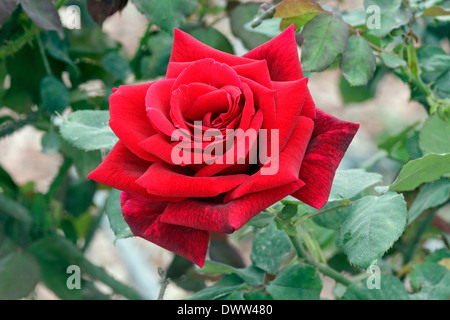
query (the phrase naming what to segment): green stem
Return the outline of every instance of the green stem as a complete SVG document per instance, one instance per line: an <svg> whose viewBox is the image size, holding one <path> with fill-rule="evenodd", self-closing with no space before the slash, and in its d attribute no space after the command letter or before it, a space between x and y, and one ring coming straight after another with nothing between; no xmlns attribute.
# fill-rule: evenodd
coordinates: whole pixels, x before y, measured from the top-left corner
<svg viewBox="0 0 450 320"><path fill-rule="evenodd" d="M299 257L304 258L307 262L315 267L323 274L332 278L338 282L346 286L350 286L353 282L346 278L335 270L323 264L318 262L312 258L303 246L299 240L296 236L288 236L291 242Z"/></svg>
<svg viewBox="0 0 450 320"><path fill-rule="evenodd" d="M351 205L351 203L345 203L340 205L339 205L326 209L316 212L316 213L301 217L300 219L296 221L296 225L298 225L309 219L323 214L337 210L343 208L347 207Z"/></svg>
<svg viewBox="0 0 450 320"><path fill-rule="evenodd" d="M97 216L94 220L85 238L85 241L83 246L81 250L81 252L85 253L89 247L93 239L95 234L101 223L101 221L104 215L105 209L106 208L102 208Z"/></svg>
<svg viewBox="0 0 450 320"><path fill-rule="evenodd" d="M31 43L34 37L38 34L39 30L38 26L34 24L29 28L31 29L26 30L21 36L14 40L8 41L0 48L0 60L5 59L6 57L14 55L17 52L24 47L27 43Z"/></svg>
<svg viewBox="0 0 450 320"><path fill-rule="evenodd" d="M403 264L405 265L410 262L413 257L416 250L420 243L420 241L423 235L430 225L436 213L440 207L438 208L434 208L426 210L424 215L426 216L425 220L420 224L415 233L404 253L404 259Z"/></svg>
<svg viewBox="0 0 450 320"><path fill-rule="evenodd" d="M49 61L45 52L45 49L43 44L40 38L39 34L36 35L36 39L39 49L39 50L44 67L48 76L52 76L52 72L50 66Z"/></svg>
<svg viewBox="0 0 450 320"><path fill-rule="evenodd" d="M81 263L80 268L88 274L94 279L99 281L105 284L109 287L116 293L121 295L126 298L130 300L144 300L144 297L134 289L118 281L109 275L104 269L93 264L85 258L83 254L73 246L74 245L65 239L58 237L57 240L71 256L75 257L75 259Z"/></svg>

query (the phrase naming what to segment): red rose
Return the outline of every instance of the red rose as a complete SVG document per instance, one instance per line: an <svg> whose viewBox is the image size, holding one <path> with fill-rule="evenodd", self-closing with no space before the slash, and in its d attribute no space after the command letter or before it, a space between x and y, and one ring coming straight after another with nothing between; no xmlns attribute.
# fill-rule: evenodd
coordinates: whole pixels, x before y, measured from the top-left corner
<svg viewBox="0 0 450 320"><path fill-rule="evenodd" d="M120 140L98 168L90 174L89 178L122 191L121 200L123 216L134 234L185 257L198 265L203 266L211 232L232 233L265 208L290 195L316 208L321 208L327 201L335 172L349 144L358 130L359 125L341 121L316 108L307 87L307 79L303 78L295 40L294 27L290 27L277 37L241 57L234 56L209 47L179 30L175 30L175 37L170 61L165 79L146 84L122 86L115 90L110 99L110 126ZM213 138L208 137L208 132L214 132ZM259 156L255 161L255 149Z"/></svg>

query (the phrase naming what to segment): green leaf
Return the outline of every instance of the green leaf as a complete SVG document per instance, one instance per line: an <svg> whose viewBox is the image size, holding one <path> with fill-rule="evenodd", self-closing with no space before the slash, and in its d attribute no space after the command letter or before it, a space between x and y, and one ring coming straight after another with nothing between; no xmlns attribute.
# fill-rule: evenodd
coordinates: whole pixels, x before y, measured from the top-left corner
<svg viewBox="0 0 450 320"><path fill-rule="evenodd" d="M274 18L282 18L280 29L283 30L290 26L293 23L296 27L298 31L310 20L319 14L325 12L322 8L318 3L314 1L307 0L305 1L284 1L277 6L275 11Z"/></svg>
<svg viewBox="0 0 450 320"><path fill-rule="evenodd" d="M69 266L74 265L81 266L81 262L64 250L62 246L52 238L44 238L33 243L27 250L37 259L41 268L41 275L43 283L59 297L63 299L77 300L82 298L83 290L70 290L67 286L67 280L70 274L66 273ZM82 289L84 288L84 284L82 281Z"/></svg>
<svg viewBox="0 0 450 320"><path fill-rule="evenodd" d="M450 69L450 55L445 52L441 47L428 45L417 50L417 54L419 62L422 72L427 73L431 73L435 72L440 73L444 72Z"/></svg>
<svg viewBox="0 0 450 320"><path fill-rule="evenodd" d="M69 55L69 51L70 43L67 38L61 39L58 36L57 32L53 31L49 31L41 34L41 38L45 48L48 54L54 58L60 61L67 63L72 69L77 76L79 72L78 68L72 60Z"/></svg>
<svg viewBox="0 0 450 320"><path fill-rule="evenodd" d="M132 71L127 59L120 54L116 51L113 51L106 54L103 58L101 62L103 67L108 71L115 77L120 80L125 81L128 76L132 73Z"/></svg>
<svg viewBox="0 0 450 320"><path fill-rule="evenodd" d="M440 178L442 179L424 185L415 199L408 212L408 223L412 223L419 215L427 209L438 206L444 203L449 199L450 195L450 179L446 178Z"/></svg>
<svg viewBox="0 0 450 320"><path fill-rule="evenodd" d="M43 136L41 141L42 147L42 153L48 155L56 154L58 152L61 145L61 141L59 135L53 131L50 131Z"/></svg>
<svg viewBox="0 0 450 320"><path fill-rule="evenodd" d="M275 274L278 270L284 258L290 251L290 243L288 238L284 231L277 229L273 224L268 227L260 231L256 236L253 242L252 251L250 257L254 265L262 269L271 274Z"/></svg>
<svg viewBox="0 0 450 320"><path fill-rule="evenodd" d="M349 38L347 47L341 59L340 66L343 75L352 86L362 86L367 84L369 80L373 77L376 66L375 57L366 39L358 35L354 35Z"/></svg>
<svg viewBox="0 0 450 320"><path fill-rule="evenodd" d="M39 265L34 257L30 254L26 252L19 252L13 251L5 252L2 250L0 257L0 300L16 300L27 296L34 288L40 279L40 270Z"/></svg>
<svg viewBox="0 0 450 320"><path fill-rule="evenodd" d="M313 219L315 223L316 223L320 226L330 229L339 230L342 221L349 210L349 207L346 207L324 213L314 217ZM320 210L326 210L339 205L339 202L329 202ZM313 212L319 212L315 208Z"/></svg>
<svg viewBox="0 0 450 320"><path fill-rule="evenodd" d="M348 170L337 170L333 182L328 201L335 201L345 199L350 199L356 196L368 188L382 181L382 176L377 173L366 172L365 170L361 169L350 169Z"/></svg>
<svg viewBox="0 0 450 320"><path fill-rule="evenodd" d="M46 30L52 30L57 31L60 37L63 38L64 36L64 31L60 19L59 15L52 1L53 0L42 0L38 1L34 0L21 0L20 3L23 9L30 18L39 26Z"/></svg>
<svg viewBox="0 0 450 320"><path fill-rule="evenodd" d="M33 220L32 216L28 208L24 206L3 194L0 192L0 214L5 214L10 216L17 220L18 220L27 224L31 224Z"/></svg>
<svg viewBox="0 0 450 320"><path fill-rule="evenodd" d="M450 250L446 248L442 248L433 252L426 257L423 262L434 262L439 263L441 260L450 258Z"/></svg>
<svg viewBox="0 0 450 320"><path fill-rule="evenodd" d="M116 240L126 238L134 236L133 235L128 225L125 221L123 217L120 202L120 197L121 191L114 189L111 192L106 204L106 212L111 228L115 234Z"/></svg>
<svg viewBox="0 0 450 320"><path fill-rule="evenodd" d="M252 32L248 30L245 26L246 24L254 19L258 12L259 4L255 3L246 3L236 6L230 13L230 23L231 29L233 34L240 39L245 47L250 50L255 48L260 45L270 40L270 37L257 32Z"/></svg>
<svg viewBox="0 0 450 320"><path fill-rule="evenodd" d="M393 192L389 192L381 196L367 196L358 200L351 208L342 222L338 237L338 243L348 257L350 263L364 269L368 267L386 252L402 234L406 224L407 212L405 200L402 195Z"/></svg>
<svg viewBox="0 0 450 320"><path fill-rule="evenodd" d="M431 153L419 158L408 162L402 169L397 178L391 186L390 189L396 191L408 191L413 190L423 183L435 181L445 174L450 172L450 153L446 154L437 154Z"/></svg>
<svg viewBox="0 0 450 320"><path fill-rule="evenodd" d="M406 64L408 63L404 60L398 57L397 56L383 51L381 54L381 58L385 65L390 68L394 69L400 67L408 65Z"/></svg>
<svg viewBox="0 0 450 320"><path fill-rule="evenodd" d="M363 288L356 284L353 284L348 287L343 297L343 300L410 300L404 285L398 278L391 276L380 274L380 288L378 289L375 288L371 289L367 288L366 282L363 282Z"/></svg>
<svg viewBox="0 0 450 320"><path fill-rule="evenodd" d="M266 286L266 290L271 294L274 299L279 300L318 300L320 297L320 293L322 289L322 283L320 278L313 267L308 265L301 265L299 264L288 267L280 272L275 279Z"/></svg>
<svg viewBox="0 0 450 320"><path fill-rule="evenodd" d="M450 8L447 2L447 6L439 6L435 5L428 8L423 12L422 16L425 17L434 17L441 16L450 15Z"/></svg>
<svg viewBox="0 0 450 320"><path fill-rule="evenodd" d="M10 16L14 11L17 6L17 0L2 0L4 1L0 2L0 27L2 27L4 23L8 20Z"/></svg>
<svg viewBox="0 0 450 320"><path fill-rule="evenodd" d="M402 0L365 0L364 3L366 10L372 6L377 6L380 10L378 17L374 16L377 14L369 14L368 19L368 24L371 26L370 19L379 19L379 25L372 29L369 27L368 33L374 36L379 37L383 37L389 34L392 30L400 27L406 24L410 21L411 15L411 11L406 8L402 6Z"/></svg>
<svg viewBox="0 0 450 320"><path fill-rule="evenodd" d="M93 181L86 178L82 178L78 179L72 179L69 183L67 190L67 195L64 202L65 208L70 214L76 217L80 216L84 212L89 208L92 203L93 196L96 190L96 183Z"/></svg>
<svg viewBox="0 0 450 320"><path fill-rule="evenodd" d="M277 215L279 219L284 220L289 220L294 217L297 213L298 209L298 206L295 204L287 204L287 206L286 204L278 215Z"/></svg>
<svg viewBox="0 0 450 320"><path fill-rule="evenodd" d="M273 38L277 36L281 33L280 28L280 26L281 18L273 18L269 19L266 19L261 22L258 26L254 27L252 26L254 21L250 21L245 24L244 27L247 31L251 32L255 32L266 36L270 38Z"/></svg>
<svg viewBox="0 0 450 320"><path fill-rule="evenodd" d="M426 153L437 153L439 154L450 153L450 120L446 119L447 120L442 119L436 112L435 114L431 115L425 124L420 132L419 139L419 145L422 150Z"/></svg>
<svg viewBox="0 0 450 320"><path fill-rule="evenodd" d="M302 46L302 65L305 71L311 72L322 71L329 67L337 58L341 54L345 51L349 36L349 28L347 24L343 22L341 18L336 15L328 13L321 13L305 25L301 33L304 38L304 42Z"/></svg>
<svg viewBox="0 0 450 320"><path fill-rule="evenodd" d="M263 228L268 226L269 225L274 221L275 217L273 214L265 211L263 211L257 215L247 222L247 225L252 226L258 228Z"/></svg>
<svg viewBox="0 0 450 320"><path fill-rule="evenodd" d="M51 113L57 112L61 113L69 106L70 100L69 92L67 88L61 81L56 78L52 76L46 76L42 81L40 87L40 93L42 104L45 109Z"/></svg>
<svg viewBox="0 0 450 320"><path fill-rule="evenodd" d="M159 32L149 37L147 44L151 51L151 55L143 57L140 63L140 68L143 78L154 78L158 76L165 75L170 58L170 56L173 42L173 38L168 33L164 32Z"/></svg>
<svg viewBox="0 0 450 320"><path fill-rule="evenodd" d="M118 140L114 133L109 126L109 112L107 111L81 110L73 113L61 126L60 131L63 138L78 148L87 151L97 150L103 148L111 150Z"/></svg>
<svg viewBox="0 0 450 320"><path fill-rule="evenodd" d="M411 298L419 300L446 300L450 299L450 271L442 265L435 263L424 262L423 264L413 266L410 278L411 284L414 289L419 290L420 288L420 292L412 295Z"/></svg>
<svg viewBox="0 0 450 320"><path fill-rule="evenodd" d="M206 28L197 28L190 31L189 30L189 34L198 40L218 50L232 54L234 53L233 47L227 38L220 32L216 29L212 27L208 27Z"/></svg>
<svg viewBox="0 0 450 320"><path fill-rule="evenodd" d="M167 0L163 1L157 0L133 0L133 2L141 13L145 14L149 21L159 26L161 29L173 34L173 29L180 27L185 20L185 18L194 12L198 5L197 0Z"/></svg>
<svg viewBox="0 0 450 320"><path fill-rule="evenodd" d="M214 300L230 294L237 291L246 285L241 280L237 275L231 274L233 275L227 275L223 277L220 281L213 285L195 293L195 294L188 298L188 300Z"/></svg>
<svg viewBox="0 0 450 320"><path fill-rule="evenodd" d="M8 197L15 198L18 192L18 188L14 181L9 174L4 168L0 166L0 189L3 194Z"/></svg>

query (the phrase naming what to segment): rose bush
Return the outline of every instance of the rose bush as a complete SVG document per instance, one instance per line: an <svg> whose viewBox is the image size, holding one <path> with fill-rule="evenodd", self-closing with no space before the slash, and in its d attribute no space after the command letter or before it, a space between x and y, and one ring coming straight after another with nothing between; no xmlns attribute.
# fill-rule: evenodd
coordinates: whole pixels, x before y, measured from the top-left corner
<svg viewBox="0 0 450 320"><path fill-rule="evenodd" d="M293 25L275 38L240 57L216 50L196 40L180 30L176 30L170 61L165 78L154 82L136 85L121 86L110 96L110 126L119 140L101 164L87 178L120 190L123 216L134 234L185 257L202 267L207 252L210 232L232 233L265 208L290 195L318 209L326 204L335 172L349 144L358 130L359 125L342 121L316 108L302 73L295 38ZM187 158L194 158L214 143L207 139L199 140L192 133L196 129L202 132L212 129L223 134L223 141L233 139L232 147L215 154L216 160L232 153L234 162L225 161L207 162L204 157L198 162L176 162L173 156L181 140L193 146ZM249 153L252 148L271 150L274 143L277 147L268 158L252 164ZM262 129L278 133L262 140L246 133ZM278 170L272 174L263 174L262 170L275 162L279 163ZM240 129L241 134L230 138L226 132L232 129ZM248 141L243 151L236 147L238 141ZM174 131L183 133L174 138Z"/></svg>

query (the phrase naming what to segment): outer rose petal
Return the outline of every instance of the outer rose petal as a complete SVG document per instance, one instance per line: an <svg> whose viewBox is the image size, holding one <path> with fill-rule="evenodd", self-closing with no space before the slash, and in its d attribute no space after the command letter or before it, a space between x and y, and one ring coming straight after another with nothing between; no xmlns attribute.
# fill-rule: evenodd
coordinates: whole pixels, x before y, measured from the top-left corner
<svg viewBox="0 0 450 320"><path fill-rule="evenodd" d="M164 223L160 221L161 216L167 205L166 201L155 200L134 195L122 191L121 196L121 203L123 215L132 232L136 236L141 237L164 248L182 256L198 265L201 268L204 264L209 241L209 232L201 230Z"/></svg>
<svg viewBox="0 0 450 320"><path fill-rule="evenodd" d="M174 29L174 40L170 60L170 62L189 62L207 58L211 58L219 62L225 63L230 66L232 66L254 62L252 59L235 56L210 47L194 38L186 33L178 29Z"/></svg>
<svg viewBox="0 0 450 320"><path fill-rule="evenodd" d="M139 145L139 143L156 133L147 118L145 104L145 99L148 89L156 82L143 84L121 86L110 96L110 119L109 123L111 128L125 146L131 151L144 160L154 161L158 161L158 159L144 151Z"/></svg>
<svg viewBox="0 0 450 320"><path fill-rule="evenodd" d="M154 163L137 181L138 184L146 188L148 193L158 196L165 197L194 197L198 198L203 197L214 197L222 193L229 191L237 186L249 176L244 174L224 176L202 177L195 177L184 175L191 171L186 168L160 163ZM180 173L173 171L175 170L180 171Z"/></svg>
<svg viewBox="0 0 450 320"><path fill-rule="evenodd" d="M295 26L293 24L278 36L245 54L243 57L258 60L266 60L270 71L272 81L294 81L303 78L303 75L298 54L296 41L295 38Z"/></svg>
<svg viewBox="0 0 450 320"><path fill-rule="evenodd" d="M239 198L247 194L268 190L297 181L299 178L299 173L302 162L304 156L313 131L314 125L313 121L306 117L299 117L296 124L289 141L279 155L275 156L278 160L278 171L271 175L263 175L261 170L246 179L236 188L228 193L225 197L224 202ZM266 169L270 168L270 162L263 167Z"/></svg>
<svg viewBox="0 0 450 320"><path fill-rule="evenodd" d="M87 176L88 178L111 187L131 193L146 196L147 194L146 189L135 183L138 178L144 174L151 164L151 162L146 161L138 157L127 149L122 142L119 141L108 154L101 164L92 172Z"/></svg>
<svg viewBox="0 0 450 320"><path fill-rule="evenodd" d="M338 119L318 109L315 124L314 131L301 168L299 178L305 182L305 186L291 195L317 209L323 207L327 202L336 170L349 145L359 128L359 124L350 123Z"/></svg>
<svg viewBox="0 0 450 320"><path fill-rule="evenodd" d="M214 232L231 233L240 228L253 217L266 208L271 205L302 187L304 184L300 179L290 184L262 192L253 193L227 203L219 203L205 202L198 200L188 199L184 201L176 203L169 203L161 217L160 221Z"/></svg>

